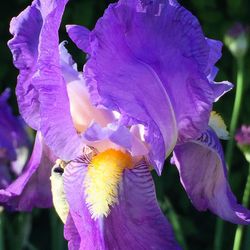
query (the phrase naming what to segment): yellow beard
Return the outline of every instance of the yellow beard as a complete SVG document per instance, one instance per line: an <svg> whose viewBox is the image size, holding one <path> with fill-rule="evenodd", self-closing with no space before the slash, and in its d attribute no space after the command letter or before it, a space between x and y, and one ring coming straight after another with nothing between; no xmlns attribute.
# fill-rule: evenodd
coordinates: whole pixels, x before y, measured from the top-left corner
<svg viewBox="0 0 250 250"><path fill-rule="evenodd" d="M103 216L107 216L109 213L111 205L112 207L117 201L118 191L118 187L124 170L132 167L132 158L129 153L125 153L119 150L109 149L93 157L91 162L88 167L87 173L84 182L86 202L90 212L93 219L96 219Z"/></svg>

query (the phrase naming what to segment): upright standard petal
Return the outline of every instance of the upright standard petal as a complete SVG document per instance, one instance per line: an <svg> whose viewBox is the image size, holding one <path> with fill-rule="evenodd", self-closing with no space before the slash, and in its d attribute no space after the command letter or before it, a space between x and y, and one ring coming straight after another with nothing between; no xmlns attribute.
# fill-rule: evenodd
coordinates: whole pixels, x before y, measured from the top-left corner
<svg viewBox="0 0 250 250"><path fill-rule="evenodd" d="M17 86L16 91L19 107L20 112L25 121L34 129L39 129L40 125L39 103L37 91L33 84L33 76L37 69L36 65L37 65L39 41L39 37L43 22L42 16L38 6L40 1L34 1L33 4L20 13L19 16L12 19L10 25L10 32L14 37L7 43L13 55L13 61L15 65L19 70L18 82Z"/></svg>
<svg viewBox="0 0 250 250"><path fill-rule="evenodd" d="M70 113L70 109L66 86L61 69L59 51L58 47L59 43L58 31L62 16L67 0L59 1L53 1L47 0L41 1L35 0L30 7L25 10L17 17L12 20L10 31L15 37L9 41L9 46L13 53L15 65L19 68L20 72L17 89L18 102L23 116L30 126L37 130L41 130L45 141L60 158L67 160L74 158L79 154L82 144L79 136L74 127Z"/></svg>
<svg viewBox="0 0 250 250"><path fill-rule="evenodd" d="M78 25L67 25L66 28L69 35L72 40L77 46L80 49L88 53L90 52L90 43L89 38L90 40L89 34L90 36L90 31L86 28L82 26Z"/></svg>
<svg viewBox="0 0 250 250"><path fill-rule="evenodd" d="M163 152L169 153L176 140L176 122L178 129L178 141L185 141L197 137L206 129L213 101L223 93L227 91L227 84L213 86L208 78L216 61L220 58L221 43L210 39L206 39L197 20L194 16L175 1L166 0L158 1L121 0L116 4L110 5L89 36L81 48L90 55L84 70L86 74L87 81L92 97L96 104L102 104L111 109L119 111L132 124L143 124L148 132L147 141L150 145L152 151L151 158L160 173ZM69 34L79 45L79 27L73 27Z"/></svg>
<svg viewBox="0 0 250 250"><path fill-rule="evenodd" d="M40 133L37 133L36 139L33 152L31 157L26 167L20 176L10 185L5 189L0 190L0 203L11 210L25 211L29 211L35 207L51 207L52 203L50 183L49 178L52 167L56 158L51 152L49 148L45 144Z"/></svg>
<svg viewBox="0 0 250 250"><path fill-rule="evenodd" d="M222 218L231 222L239 224L250 224L250 211L238 204L231 190L227 180L227 171L222 148L220 143L214 131L208 129L200 138L195 141L191 141L177 146L174 151L174 162L178 169L179 170L181 182L195 207L200 211L204 211L208 209Z"/></svg>
<svg viewBox="0 0 250 250"><path fill-rule="evenodd" d="M158 16L148 13L139 12L128 3L124 1L109 7L102 18L98 21L94 30L90 35L90 42L91 53L84 70L88 86L93 99L96 104L101 104L113 110L119 111L123 117L128 117L131 124L143 124L146 128L147 134L146 139L151 147L151 159L157 170L161 172L162 164L165 158L171 151L177 140L176 114L173 105L172 94L167 89L165 79L162 78L162 74L166 73L172 63L169 63L167 68L163 68L160 61L165 54L166 56L162 62L167 58L171 59L174 55L165 51L174 52L166 48L167 41L158 35L163 33L158 30L166 28L167 19L165 16L167 7L160 13L165 13ZM164 51L162 48L159 54L155 51L164 42ZM152 42L157 40L159 44ZM145 51L150 51L150 53L145 53ZM178 67L180 66L180 62L178 62Z"/></svg>

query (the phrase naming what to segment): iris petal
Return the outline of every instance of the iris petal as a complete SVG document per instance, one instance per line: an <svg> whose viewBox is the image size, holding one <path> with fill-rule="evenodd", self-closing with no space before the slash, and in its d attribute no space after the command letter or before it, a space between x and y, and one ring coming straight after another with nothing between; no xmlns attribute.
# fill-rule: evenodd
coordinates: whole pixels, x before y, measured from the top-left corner
<svg viewBox="0 0 250 250"><path fill-rule="evenodd" d="M222 96L233 88L233 84L227 81L222 81L224 82L210 82L212 83L211 86L213 90L214 94L214 100L215 102L219 100L221 96Z"/></svg>
<svg viewBox="0 0 250 250"><path fill-rule="evenodd" d="M87 81L92 97L96 104L101 104L111 109L119 111L122 115L122 121L129 120L130 124L143 124L146 128L147 134L146 139L151 148L151 160L160 174L164 156L163 152L168 155L176 141L178 126L178 141L185 141L196 137L206 129L213 101L232 87L226 84L214 85L207 78L213 69L214 65L221 55L221 42L205 38L198 21L194 16L175 1L129 1L121 0L116 4L110 5L102 18L98 21L96 26L85 41L85 49L81 46L90 56L84 69ZM72 27L73 39L79 44L80 27Z"/></svg>
<svg viewBox="0 0 250 250"><path fill-rule="evenodd" d="M219 82L215 82L214 80L219 70L219 69L214 66L216 62L220 59L222 52L221 54L222 47L222 43L219 41L207 38L206 40L210 48L209 59L207 67L207 75L209 82L210 80L211 85L214 95L214 101L218 101L220 97L229 91L233 88L233 84L227 81Z"/></svg>
<svg viewBox="0 0 250 250"><path fill-rule="evenodd" d="M13 55L13 61L16 67L19 69L20 73L18 77L18 82L16 90L19 106L20 112L25 121L34 129L38 129L40 125L39 104L37 91L32 84L33 80L32 76L35 75L38 56L39 36L42 26L42 16L37 5L39 1L34 1L33 4L20 13L19 16L12 19L10 25L10 32L14 37L7 43Z"/></svg>
<svg viewBox="0 0 250 250"><path fill-rule="evenodd" d="M219 216L223 219L234 223L243 224L250 224L250 211L238 204L232 192L227 179L227 171L222 148L220 143L214 131L208 129L197 141L193 141L177 146L174 151L174 161L179 171L181 182L195 207L200 211L204 211L208 209Z"/></svg>
<svg viewBox="0 0 250 250"><path fill-rule="evenodd" d="M97 249L170 249L180 249L174 238L172 228L160 210L157 201L155 193L154 185L148 165L143 161L131 170L125 170L122 176L122 180L118 189L118 203L112 207L110 213L105 217L100 218L96 220L91 219L90 213L86 205L84 185L84 180L86 175L87 167L91 159L90 155L85 154L73 161L66 166L63 176L66 196L70 206L70 215L81 238L80 249L88 250ZM73 233L68 236L68 240L76 234Z"/></svg>
<svg viewBox="0 0 250 250"><path fill-rule="evenodd" d="M157 40L157 35L162 26L167 24L163 15L158 18L158 22L154 23L154 15L139 13L131 7L132 3L128 1L128 4L122 2L115 5L111 5L97 24L90 36L91 48L90 58L85 66L85 75L92 97L96 104L102 104L111 109L119 111L125 117L129 117L133 124L143 124L147 130L146 140L151 146L151 159L157 170L160 174L164 159L171 151L177 139L177 132L174 109L173 110L171 99L166 90L160 74L168 69L164 68L160 73L152 62L157 63L165 53L165 50L161 50L161 56L153 52L157 50L158 44L151 44L153 40L162 41L162 37ZM150 57L151 61L147 60L146 56ZM173 57L169 53L168 58ZM161 43L167 44L166 40ZM145 53L145 51L150 51L150 53ZM149 47L146 46L146 40ZM145 57L141 57L144 53Z"/></svg>
<svg viewBox="0 0 250 250"><path fill-rule="evenodd" d="M119 190L119 199L117 204L112 208L108 217L104 220L105 236L105 240L109 249L170 249L168 250L180 249L174 238L172 228L162 213L157 202L153 180L148 167L144 161L143 161L131 170L125 170Z"/></svg>
<svg viewBox="0 0 250 250"><path fill-rule="evenodd" d="M79 250L80 248L80 237L76 228L73 220L71 215L69 213L69 215L67 219L66 223L64 227L64 236L65 238L68 242L68 249L71 250Z"/></svg>
<svg viewBox="0 0 250 250"><path fill-rule="evenodd" d="M69 204L70 209L70 213L74 222L76 228L80 236L80 250L105 249L103 241L100 227L99 222L92 219L89 211L86 205L84 189L84 179L86 172L87 165L80 159L67 165L64 172L63 176L64 180L64 186L67 200Z"/></svg>
<svg viewBox="0 0 250 250"><path fill-rule="evenodd" d="M90 51L90 47L89 49L90 44L89 39L90 31L86 28L82 26L78 25L67 25L66 27L68 34L72 40L77 46L80 49L87 53L91 52Z"/></svg>
<svg viewBox="0 0 250 250"><path fill-rule="evenodd" d="M222 52L221 54L222 46L223 46L222 42L215 40L207 38L206 39L207 43L210 49L209 54L209 58L207 67L206 71L208 76L210 74L213 72L215 63L221 58Z"/></svg>
<svg viewBox="0 0 250 250"><path fill-rule="evenodd" d="M0 155L3 154L0 158L5 159L8 161L13 161L17 160L17 149L24 148L29 148L30 144L25 128L25 125L23 121L20 117L16 117L12 114L12 110L8 104L8 100L10 96L10 89L6 89L0 96L0 118L1 116L0 125ZM23 167L24 163L23 165L19 167ZM18 162L15 163L18 164Z"/></svg>
<svg viewBox="0 0 250 250"><path fill-rule="evenodd" d="M26 167L21 175L10 185L4 190L0 190L0 202L4 202L8 208L20 211L31 211L35 207L52 207L52 200L51 196L49 176L50 176L50 172L56 158L51 152L49 148L45 145L40 133L38 133L36 137L36 141L34 147L32 155Z"/></svg>
<svg viewBox="0 0 250 250"><path fill-rule="evenodd" d="M35 0L30 7L25 10L17 17L12 20L10 30L14 37L13 39L9 41L9 46L13 54L15 65L20 71L18 80L17 93L18 101L22 115L29 125L35 129L41 131L46 142L59 158L66 160L72 159L79 153L82 145L81 141L74 127L70 113L70 109L66 86L63 78L58 46L59 42L58 31L62 16L67 0L59 1L48 1L50 0L38 1Z"/></svg>

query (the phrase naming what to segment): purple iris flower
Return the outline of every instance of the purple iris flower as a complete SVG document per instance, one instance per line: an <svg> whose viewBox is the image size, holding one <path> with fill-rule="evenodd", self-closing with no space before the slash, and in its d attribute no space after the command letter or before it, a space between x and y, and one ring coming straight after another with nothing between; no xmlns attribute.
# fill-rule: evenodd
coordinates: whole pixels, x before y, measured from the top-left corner
<svg viewBox="0 0 250 250"><path fill-rule="evenodd" d="M58 30L64 7L67 1L34 1L32 5L25 10L17 17L12 20L10 30L14 37L8 44L13 54L15 66L20 70L17 88L18 101L21 114L28 124L41 133L44 141L60 160L56 163L51 176L53 199L55 206L65 225L65 236L69 241L70 249L89 249L98 248L102 249L111 248L135 247L139 249L142 247L180 249L175 241L171 227L160 210L156 199L154 185L151 175L147 156L149 148L144 139L145 129L136 124L134 125L126 126L120 121L121 113L108 110L101 105L97 107L92 105L83 75L77 71L76 66L63 44L59 45Z"/></svg>
<svg viewBox="0 0 250 250"><path fill-rule="evenodd" d="M7 101L11 92L7 89L0 97L0 114L1 118L0 125L0 172L1 170L0 179L0 204L9 210L29 211L34 207L50 207L52 203L50 188L49 175L47 172L50 171L46 166L49 161L46 146L42 144L41 136L38 135L35 143L34 150L30 159L29 159L31 144L27 132L27 127L21 118L13 116L13 115ZM35 170L41 163L44 165L38 173L34 174Z"/></svg>
<svg viewBox="0 0 250 250"><path fill-rule="evenodd" d="M229 82L216 83L214 79L218 70L214 65L220 57L222 44L218 41L205 38L196 18L175 1L131 1L121 0L116 4L110 5L103 17L99 19L93 31L87 33L85 28L73 25L68 27L68 32L73 41L88 54L89 58L84 68L85 77L93 100L96 105L103 105L122 114L124 125L143 124L147 132L145 140L151 147L149 159L159 173L166 155L174 149L173 161L179 170L181 182L196 208L201 211L209 209L224 219L236 223L248 224L250 220L250 212L237 203L236 199L233 195L227 181L227 172L223 152L218 137L225 140L227 136L224 124L219 115L211 112L213 103L233 87Z"/></svg>
<svg viewBox="0 0 250 250"><path fill-rule="evenodd" d="M12 113L10 107L7 102L10 95L10 90L6 89L0 96L0 114L1 118L0 123L0 163L1 167L0 182L0 189L4 189L11 183L12 179L20 175L26 162L29 155L29 142L23 121L19 117L15 117Z"/></svg>
<svg viewBox="0 0 250 250"><path fill-rule="evenodd" d="M23 117L30 126L39 132L50 151L59 158L52 170L51 180L54 206L65 224L65 235L71 249L179 249L173 235L171 227L162 214L158 206L150 170L151 165L160 174L166 157L174 150L173 162L177 165L183 185L195 206L200 210L209 209L223 218L236 223L249 223L249 211L238 205L227 183L224 157L217 135L224 139L227 135L223 124L215 113L210 119L213 102L233 87L229 82L214 83L217 70L214 65L221 55L221 42L205 38L196 18L174 0L147 1L143 0L123 0L109 6L92 31L76 25L67 26L67 31L76 45L87 53L89 59L85 65L83 74L77 71L77 67L63 44L59 44L58 30L67 0L56 1L36 0L17 17L12 20L10 30L14 37L9 43L13 56L15 65L20 71L17 88L17 94L20 111Z"/></svg>

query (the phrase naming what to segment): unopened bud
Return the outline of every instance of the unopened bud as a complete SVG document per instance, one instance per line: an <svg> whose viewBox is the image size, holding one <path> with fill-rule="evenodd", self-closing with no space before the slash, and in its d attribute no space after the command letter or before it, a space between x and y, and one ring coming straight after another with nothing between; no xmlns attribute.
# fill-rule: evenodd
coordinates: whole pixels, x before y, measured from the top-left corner
<svg viewBox="0 0 250 250"><path fill-rule="evenodd" d="M235 139L237 142L237 144L240 149L243 153L247 161L250 163L250 126L243 125L240 130L236 133Z"/></svg>
<svg viewBox="0 0 250 250"><path fill-rule="evenodd" d="M224 40L226 45L229 49L235 58L239 59L244 57L247 51L248 47L248 39L246 29L240 23L236 23L236 24L232 26L226 34Z"/></svg>

